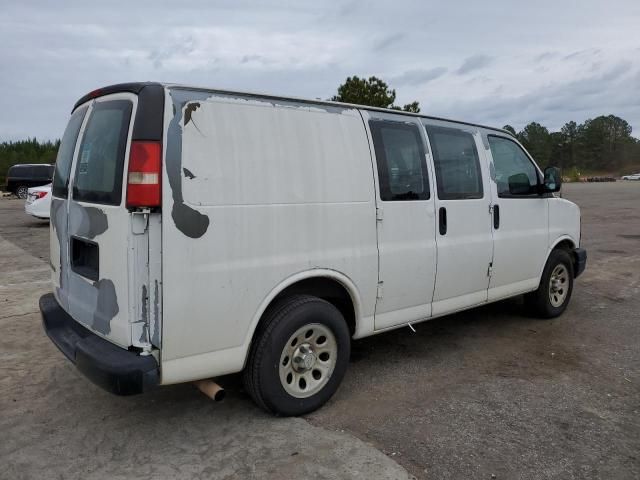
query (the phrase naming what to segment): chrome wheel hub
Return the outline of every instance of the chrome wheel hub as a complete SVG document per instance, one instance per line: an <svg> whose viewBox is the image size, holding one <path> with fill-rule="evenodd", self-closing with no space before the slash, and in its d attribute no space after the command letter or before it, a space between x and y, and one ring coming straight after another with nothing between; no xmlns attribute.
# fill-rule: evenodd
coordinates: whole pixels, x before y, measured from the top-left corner
<svg viewBox="0 0 640 480"><path fill-rule="evenodd" d="M300 345L294 352L292 362L292 366L295 371L299 373L303 373L310 370L315 365L316 361L316 356L313 351L311 345L307 343Z"/></svg>
<svg viewBox="0 0 640 480"><path fill-rule="evenodd" d="M279 368L279 375L281 383L286 392L297 398L307 398L320 391L326 384L330 378L336 365L337 355L337 341L332 331L326 326L319 324L308 324L294 332L285 345L281 354Z"/></svg>

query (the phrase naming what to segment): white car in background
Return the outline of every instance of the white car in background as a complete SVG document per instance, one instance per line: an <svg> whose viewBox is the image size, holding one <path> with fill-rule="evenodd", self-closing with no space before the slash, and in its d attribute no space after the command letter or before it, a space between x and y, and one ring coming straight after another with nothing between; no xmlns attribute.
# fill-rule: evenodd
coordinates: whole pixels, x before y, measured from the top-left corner
<svg viewBox="0 0 640 480"><path fill-rule="evenodd" d="M28 193L26 198L25 209L26 213L40 219L50 219L51 197L51 191L52 185L49 184L44 186L34 187L28 189Z"/></svg>
<svg viewBox="0 0 640 480"><path fill-rule="evenodd" d="M640 173L636 173L634 174L626 175L621 177L623 181L624 180L640 180Z"/></svg>

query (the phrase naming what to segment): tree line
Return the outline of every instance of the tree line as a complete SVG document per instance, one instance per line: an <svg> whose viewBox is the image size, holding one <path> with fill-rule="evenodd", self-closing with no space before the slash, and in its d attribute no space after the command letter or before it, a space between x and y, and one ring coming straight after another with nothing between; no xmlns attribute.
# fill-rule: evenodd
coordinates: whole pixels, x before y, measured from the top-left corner
<svg viewBox="0 0 640 480"><path fill-rule="evenodd" d="M55 163L58 149L60 144L60 140L40 142L35 138L25 140L5 142L0 143L0 187L5 185L7 171L9 167L16 164L35 163Z"/></svg>
<svg viewBox="0 0 640 480"><path fill-rule="evenodd" d="M574 121L567 122L559 131L551 131L546 127L536 122L531 122L518 132L510 125L506 125L502 128L508 131L521 142L542 168L553 165L561 168L564 176L573 177L593 173L603 173L618 175L640 170L640 140L632 136L632 128L626 120L614 115L602 115L579 124ZM367 79L355 76L347 78L343 84L338 87L338 93L331 100L377 107L408 111L418 113L422 110L418 101L400 107L395 105L396 91L388 86L386 82L374 76Z"/></svg>
<svg viewBox="0 0 640 480"><path fill-rule="evenodd" d="M518 132L508 124L503 127L521 142L541 167L552 165L560 167L566 176L577 176L581 173L603 173L619 175L640 169L640 140L632 136L632 128L626 120L614 115L602 115L579 124L574 121L567 122L559 131L550 132L547 128L536 122L531 122Z"/></svg>
<svg viewBox="0 0 640 480"><path fill-rule="evenodd" d="M564 176L574 177L592 173L605 173L615 175L640 171L640 140L632 136L632 128L627 121L614 115L602 115L579 124L574 121L567 122L559 131L551 131L546 127L536 122L531 122L518 132L510 124L503 127L521 142L542 168L551 165L561 167ZM415 101L401 107L395 105L396 91L388 86L386 82L376 77L362 78L355 76L347 78L330 100L419 113L421 109L419 102ZM26 140L0 143L0 186L4 185L7 170L12 165L22 163L54 163L61 140L40 142L35 138Z"/></svg>

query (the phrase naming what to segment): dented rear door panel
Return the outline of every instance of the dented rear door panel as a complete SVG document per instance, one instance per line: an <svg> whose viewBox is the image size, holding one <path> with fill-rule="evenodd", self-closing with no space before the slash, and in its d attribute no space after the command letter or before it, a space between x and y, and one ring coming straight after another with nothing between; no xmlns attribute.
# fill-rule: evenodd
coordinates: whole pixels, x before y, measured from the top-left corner
<svg viewBox="0 0 640 480"><path fill-rule="evenodd" d="M51 257L59 262L55 293L60 304L74 319L99 335L123 347L148 344L148 243L146 227L138 234L134 234L132 215L125 207L127 162L138 97L130 93L119 93L98 98L91 103L76 145L69 181L68 197L52 200L52 223L59 254ZM137 333L137 338L132 338L132 329ZM145 325L138 324L144 320Z"/></svg>

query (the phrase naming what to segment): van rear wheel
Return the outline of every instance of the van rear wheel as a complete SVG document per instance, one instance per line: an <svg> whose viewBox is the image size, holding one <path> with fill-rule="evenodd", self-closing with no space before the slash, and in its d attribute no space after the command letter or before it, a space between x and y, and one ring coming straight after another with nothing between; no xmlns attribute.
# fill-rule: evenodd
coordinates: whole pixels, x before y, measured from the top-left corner
<svg viewBox="0 0 640 480"><path fill-rule="evenodd" d="M564 250L557 249L552 251L546 264L541 279L540 284L537 290L525 295L525 304L537 316L544 318L554 318L562 314L566 308L570 300L573 287L574 274L573 263L570 254Z"/></svg>
<svg viewBox="0 0 640 480"><path fill-rule="evenodd" d="M341 312L332 304L322 299L307 295L295 295L284 299L269 309L252 345L243 377L245 389L259 406L271 413L284 416L295 416L310 412L320 407L335 393L346 371L350 353L350 333Z"/></svg>

